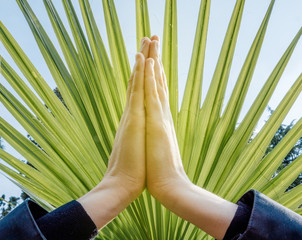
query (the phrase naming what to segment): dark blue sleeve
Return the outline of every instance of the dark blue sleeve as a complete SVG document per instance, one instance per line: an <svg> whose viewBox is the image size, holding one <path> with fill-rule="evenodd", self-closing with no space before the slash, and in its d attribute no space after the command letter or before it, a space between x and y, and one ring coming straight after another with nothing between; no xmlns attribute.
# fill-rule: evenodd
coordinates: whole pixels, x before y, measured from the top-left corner
<svg viewBox="0 0 302 240"><path fill-rule="evenodd" d="M4 218L0 222L0 239L11 240L41 240L46 240L46 239L40 230L35 220L46 214L48 212L30 200L25 200L21 205L16 208Z"/></svg>
<svg viewBox="0 0 302 240"><path fill-rule="evenodd" d="M243 204L251 208L251 213L248 221L247 228L241 233L235 236L233 236L232 240L273 240L291 240L302 239L302 217L296 213L290 210L255 190L250 190L239 199L238 203L239 205ZM232 222L235 222L236 214ZM240 222L235 223L240 225Z"/></svg>
<svg viewBox="0 0 302 240"><path fill-rule="evenodd" d="M49 240L87 240L94 239L98 232L96 226L80 203L74 200L68 203L41 217L36 221L41 231L45 237Z"/></svg>
<svg viewBox="0 0 302 240"><path fill-rule="evenodd" d="M0 222L0 239L11 240L53 240L66 240L73 239L84 240L93 239L98 233L95 225L82 206L76 201L72 201L60 207L49 213L31 200L27 200L9 214L2 220Z"/></svg>
<svg viewBox="0 0 302 240"><path fill-rule="evenodd" d="M248 225L251 214L252 208L242 202L238 202L238 207L234 217L231 222L230 225L227 230L223 239L224 240L230 240L234 239L234 237L238 236L246 230Z"/></svg>

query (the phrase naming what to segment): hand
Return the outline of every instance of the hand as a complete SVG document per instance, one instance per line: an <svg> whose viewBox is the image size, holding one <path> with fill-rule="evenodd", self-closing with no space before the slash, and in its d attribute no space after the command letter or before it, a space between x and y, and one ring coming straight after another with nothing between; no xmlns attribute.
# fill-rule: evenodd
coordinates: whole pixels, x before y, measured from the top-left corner
<svg viewBox="0 0 302 240"><path fill-rule="evenodd" d="M184 219L194 224L217 239L222 239L237 209L237 205L229 202L191 183L184 171L178 146L169 105L169 99L166 79L162 64L159 57L159 37L153 36L150 44L149 57L146 61L145 70L145 91L146 113L146 145L147 177L147 187L150 193L167 208Z"/></svg>
<svg viewBox="0 0 302 240"><path fill-rule="evenodd" d="M145 90L146 112L146 147L147 169L147 187L150 193L157 199L165 205L168 195L174 191L176 186L180 184L191 184L183 168L178 146L169 104L169 95L166 78L159 54L159 38L156 36L152 36L149 51L149 57L146 61L145 72Z"/></svg>
<svg viewBox="0 0 302 240"><path fill-rule="evenodd" d="M108 169L103 180L111 179L116 181L118 186L123 187L129 195L131 201L135 200L145 188L145 120L144 97L144 77L145 57L148 53L150 40L147 38L142 40L141 52L136 55L136 61L133 72L130 77L127 92L127 100L124 112L121 119L119 127L117 131L113 147L112 153L109 160Z"/></svg>
<svg viewBox="0 0 302 240"><path fill-rule="evenodd" d="M148 57L150 39L144 37L140 51L136 56L136 61L133 72L130 77L127 92L127 100L124 112L121 119L119 127L117 131L106 173L103 179L95 188L78 200L99 229L103 227L117 215L141 194L145 187L145 120L144 97L144 79L145 57Z"/></svg>

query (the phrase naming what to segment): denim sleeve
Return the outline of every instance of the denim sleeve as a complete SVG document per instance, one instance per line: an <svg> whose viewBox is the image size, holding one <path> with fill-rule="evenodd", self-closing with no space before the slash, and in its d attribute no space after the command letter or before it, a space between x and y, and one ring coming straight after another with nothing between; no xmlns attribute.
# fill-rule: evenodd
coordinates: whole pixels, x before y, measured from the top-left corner
<svg viewBox="0 0 302 240"><path fill-rule="evenodd" d="M39 228L37 224L35 219L37 219L46 214L48 212L30 200L26 200L19 206L10 213L3 219L0 222L0 239L11 240L46 240Z"/></svg>
<svg viewBox="0 0 302 240"><path fill-rule="evenodd" d="M252 209L247 228L243 233L238 235L233 238L233 240L252 240L256 239L259 240L285 240L302 239L302 217L296 213L288 209L264 195L260 193L255 190L250 190L240 198L241 199L237 202L241 202L251 207Z"/></svg>

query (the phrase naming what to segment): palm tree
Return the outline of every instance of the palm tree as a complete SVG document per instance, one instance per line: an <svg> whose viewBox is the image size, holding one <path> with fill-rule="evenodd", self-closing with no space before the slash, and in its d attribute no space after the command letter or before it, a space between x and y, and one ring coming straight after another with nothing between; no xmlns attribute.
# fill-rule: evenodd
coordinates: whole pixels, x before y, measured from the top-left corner
<svg viewBox="0 0 302 240"><path fill-rule="evenodd" d="M61 59L56 49L26 0L16 0L27 21L56 84L61 93L67 108L59 100L4 25L0 22L0 39L26 79L40 97L40 100L2 56L1 59L1 73L28 107L30 111L11 93L1 83L0 88L0 99L4 105L41 147L43 151L25 137L6 121L0 117L0 135L34 166L33 168L0 149L0 157L13 168L0 164L0 169L8 175L12 181L39 203L50 210L84 194L101 180L105 172L115 134L125 103L127 81L130 74L129 62L115 7L113 0L102 0L110 53L110 60L97 26L88 0L79 0L80 8L85 30L81 25L71 0L62 1L70 27L72 36L69 35L51 0L43 1L65 59ZM178 107L177 38L177 11L176 0L166 0L162 59L167 77L170 94L170 104L184 166L188 175L193 182L231 201L236 201L248 188L255 188L300 214L302 199L300 185L285 193L286 189L302 171L302 155L275 177L271 178L284 158L302 135L302 119L300 119L274 149L264 157L265 150L294 102L302 90L302 73L298 78L259 133L250 141L251 136L259 119L267 105L302 33L302 27L298 32L273 70L241 123L237 125L239 116L254 72L275 0L272 0L247 55L230 98L222 112L222 106L241 22L245 0L237 0L229 24L208 92L201 106L201 97L206 44L211 0L201 0L191 62L182 104ZM207 235L192 225L174 215L156 202L146 190L140 197L99 233L103 239L210 239ZM150 36L150 27L146 0L136 0L136 17L137 47L142 36Z"/></svg>

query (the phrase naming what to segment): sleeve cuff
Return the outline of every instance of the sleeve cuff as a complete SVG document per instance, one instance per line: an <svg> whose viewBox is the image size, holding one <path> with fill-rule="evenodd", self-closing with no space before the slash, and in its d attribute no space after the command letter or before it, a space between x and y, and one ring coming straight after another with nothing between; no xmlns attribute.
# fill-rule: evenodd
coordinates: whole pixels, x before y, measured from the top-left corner
<svg viewBox="0 0 302 240"><path fill-rule="evenodd" d="M26 200L3 219L0 221L0 239L11 240L53 240L51 239L60 240L70 240L79 239L86 240L95 238L98 233L96 226L84 209L80 203L74 200L60 207L49 213L44 209L34 202L30 200Z"/></svg>
<svg viewBox="0 0 302 240"><path fill-rule="evenodd" d="M248 225L252 210L250 206L247 205L242 202L240 202L239 201L237 210L227 230L223 239L224 240L231 240L235 238L236 239L246 230Z"/></svg>
<svg viewBox="0 0 302 240"><path fill-rule="evenodd" d="M20 240L24 239L39 240L47 240L40 230L37 224L35 219L43 216L47 214L47 211L35 203L29 200L26 200L19 206L10 213L3 219L1 220L0 229L0 239L12 240L16 239L20 239Z"/></svg>
<svg viewBox="0 0 302 240"><path fill-rule="evenodd" d="M98 233L96 226L80 203L74 200L69 202L64 205L45 215L38 219L37 218L37 223L41 231L48 240L72 240L76 239L83 240L94 239Z"/></svg>
<svg viewBox="0 0 302 240"><path fill-rule="evenodd" d="M255 190L250 190L245 194L241 197L238 203L242 202L252 208L250 217L247 228L240 236L232 239L244 240L249 239L267 240L272 239L276 240L295 239L302 239L302 217L296 213L290 210L269 198L263 194Z"/></svg>

